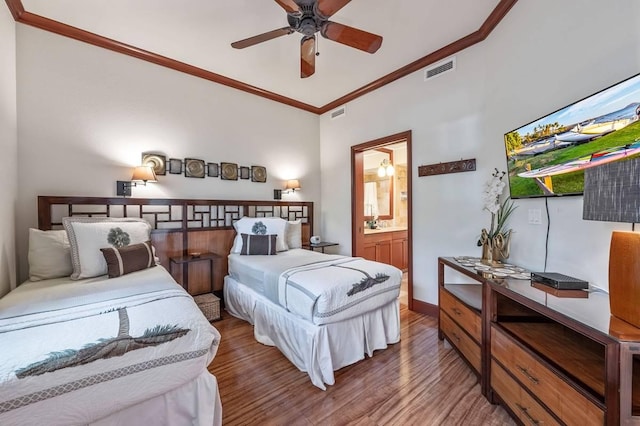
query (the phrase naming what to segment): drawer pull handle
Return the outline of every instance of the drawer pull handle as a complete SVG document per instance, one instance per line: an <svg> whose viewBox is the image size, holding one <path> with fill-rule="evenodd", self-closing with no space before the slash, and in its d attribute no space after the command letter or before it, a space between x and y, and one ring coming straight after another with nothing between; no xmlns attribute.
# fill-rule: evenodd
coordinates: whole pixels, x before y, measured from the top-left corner
<svg viewBox="0 0 640 426"><path fill-rule="evenodd" d="M531 424L535 425L539 425L540 423L541 422L537 420L532 417L529 413L527 408L517 403L516 404L516 405L521 412L525 415Z"/></svg>
<svg viewBox="0 0 640 426"><path fill-rule="evenodd" d="M453 311L455 315L460 316L462 313L459 309L455 308L453 308L452 311Z"/></svg>
<svg viewBox="0 0 640 426"><path fill-rule="evenodd" d="M460 343L460 339L461 340L459 336L454 332L452 332L452 335L456 341L456 342Z"/></svg>
<svg viewBox="0 0 640 426"><path fill-rule="evenodd" d="M527 368L522 367L518 365L515 366L521 371L521 373L524 375L532 382L537 385L538 383L539 385L539 380L535 377L530 374Z"/></svg>

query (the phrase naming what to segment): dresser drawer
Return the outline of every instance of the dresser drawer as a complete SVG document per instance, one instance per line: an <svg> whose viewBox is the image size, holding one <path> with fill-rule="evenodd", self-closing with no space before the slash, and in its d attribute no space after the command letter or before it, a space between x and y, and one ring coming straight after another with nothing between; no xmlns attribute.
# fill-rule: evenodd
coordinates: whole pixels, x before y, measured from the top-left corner
<svg viewBox="0 0 640 426"><path fill-rule="evenodd" d="M509 376L507 372L494 361L491 362L491 387L518 418L526 425L560 425L550 413L533 399L526 391L522 389L518 383Z"/></svg>
<svg viewBox="0 0 640 426"><path fill-rule="evenodd" d="M481 320L480 315L470 309L447 291L441 288L439 294L439 305L440 309L445 311L448 315L456 321L461 328L471 335L476 342L481 342Z"/></svg>
<svg viewBox="0 0 640 426"><path fill-rule="evenodd" d="M492 357L499 361L525 387L545 404L549 410L553 412L564 422L568 424L584 425L602 425L604 421L604 412L593 403L515 343L511 338L492 326L491 331L491 351Z"/></svg>
<svg viewBox="0 0 640 426"><path fill-rule="evenodd" d="M475 369L479 373L481 370L481 350L480 345L475 342L455 323L451 317L442 311L440 314L440 325L441 329L451 343L456 346L456 347Z"/></svg>

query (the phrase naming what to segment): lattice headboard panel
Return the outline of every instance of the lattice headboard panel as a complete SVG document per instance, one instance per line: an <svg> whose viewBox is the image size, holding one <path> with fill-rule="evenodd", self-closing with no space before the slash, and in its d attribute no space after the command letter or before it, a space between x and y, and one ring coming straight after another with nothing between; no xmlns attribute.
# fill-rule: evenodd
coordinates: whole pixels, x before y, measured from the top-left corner
<svg viewBox="0 0 640 426"><path fill-rule="evenodd" d="M62 217L75 216L102 217L134 217L147 219L154 230L170 230L177 231L197 229L232 229L233 222L244 216L257 217L280 217L290 221L299 219L313 231L313 202L281 202L226 200L166 199L76 197L38 196L38 228L45 230L62 228Z"/></svg>
<svg viewBox="0 0 640 426"><path fill-rule="evenodd" d="M74 216L119 218L126 217L145 218L152 226L152 241L163 266L181 283L182 265L173 265L170 261L171 257L180 256L196 251L214 253L220 256L213 275L213 289L219 292L222 288L223 278L227 273L227 256L230 251L235 233L233 222L245 216L256 217L281 217L287 220L301 220L303 242L307 243L313 232L313 202L287 202L222 200L118 198L42 196L38 196L38 225L41 230L62 229L62 217ZM197 264L189 264L189 290L192 295L210 291L211 276L209 271L204 269L204 261Z"/></svg>

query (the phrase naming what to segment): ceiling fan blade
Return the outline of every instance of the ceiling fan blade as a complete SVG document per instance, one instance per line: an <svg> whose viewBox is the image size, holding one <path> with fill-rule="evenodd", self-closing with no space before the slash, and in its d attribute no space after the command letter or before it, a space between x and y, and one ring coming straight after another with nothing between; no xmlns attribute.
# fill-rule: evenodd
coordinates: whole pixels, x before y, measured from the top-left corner
<svg viewBox="0 0 640 426"><path fill-rule="evenodd" d="M315 35L311 36L302 38L301 43L301 78L305 78L309 77L315 73L315 60L316 56L315 47Z"/></svg>
<svg viewBox="0 0 640 426"><path fill-rule="evenodd" d="M300 8L299 7L295 2L294 0L275 0L286 12L293 15L297 15L301 14Z"/></svg>
<svg viewBox="0 0 640 426"><path fill-rule="evenodd" d="M381 46L383 38L380 36L355 28L334 22L330 21L326 21L323 25L320 31L323 37L342 44L370 53L375 53Z"/></svg>
<svg viewBox="0 0 640 426"><path fill-rule="evenodd" d="M241 49L252 46L256 44L276 38L281 36L290 34L295 31L289 27L284 27L279 29L274 30L245 39L231 43L232 48Z"/></svg>
<svg viewBox="0 0 640 426"><path fill-rule="evenodd" d="M324 18L328 18L334 14L352 0L318 0L317 5L317 10Z"/></svg>

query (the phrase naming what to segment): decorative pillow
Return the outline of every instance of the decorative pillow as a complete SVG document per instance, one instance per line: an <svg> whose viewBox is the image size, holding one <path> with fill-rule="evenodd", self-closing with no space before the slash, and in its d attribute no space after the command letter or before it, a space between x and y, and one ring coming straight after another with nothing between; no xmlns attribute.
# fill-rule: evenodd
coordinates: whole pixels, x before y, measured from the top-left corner
<svg viewBox="0 0 640 426"><path fill-rule="evenodd" d="M286 225L285 239L288 247L290 249L302 248L302 223L300 219L293 221L288 221Z"/></svg>
<svg viewBox="0 0 640 426"><path fill-rule="evenodd" d="M29 247L28 252L29 274L29 280L34 281L69 276L73 271L71 259L70 245L65 230L59 230L45 231L29 228Z"/></svg>
<svg viewBox="0 0 640 426"><path fill-rule="evenodd" d="M109 278L115 278L133 272L149 268L155 266L155 263L151 241L147 241L143 243L134 244L119 248L113 247L100 249L103 255L107 265L107 269Z"/></svg>
<svg viewBox="0 0 640 426"><path fill-rule="evenodd" d="M273 234L267 235L251 235L242 233L241 236L243 244L240 254L243 255L276 255L276 243L277 235Z"/></svg>
<svg viewBox="0 0 640 426"><path fill-rule="evenodd" d="M261 235L276 234L276 251L284 251L288 250L285 238L286 221L281 218L272 217L260 218L244 217L234 223L234 227L237 233L231 252L234 253L240 253L242 248L242 241L241 234L244 233L250 235Z"/></svg>
<svg viewBox="0 0 640 426"><path fill-rule="evenodd" d="M67 232L71 248L71 257L73 268L71 279L81 279L107 274L107 264L100 250L102 248L111 246L119 248L132 244L142 243L150 240L150 224L143 219L133 218L98 218L76 217L67 217L62 219L63 225Z"/></svg>

